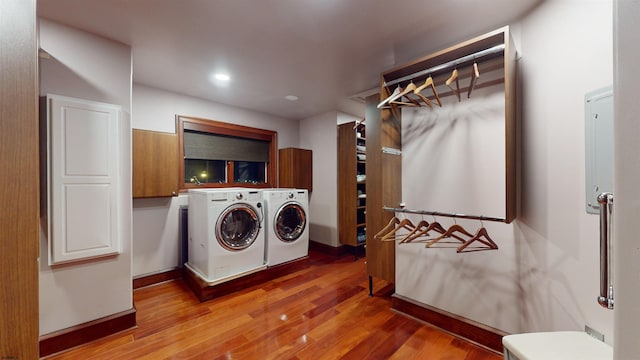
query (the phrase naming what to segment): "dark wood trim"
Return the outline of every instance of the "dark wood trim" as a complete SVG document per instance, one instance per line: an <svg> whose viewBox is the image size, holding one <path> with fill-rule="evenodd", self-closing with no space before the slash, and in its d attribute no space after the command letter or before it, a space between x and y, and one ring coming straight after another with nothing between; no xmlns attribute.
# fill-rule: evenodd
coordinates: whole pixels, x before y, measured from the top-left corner
<svg viewBox="0 0 640 360"><path fill-rule="evenodd" d="M177 115L178 122L182 122L181 130L190 130L213 133L218 134L239 137L248 138L265 141L271 141L274 133L273 131L257 128L229 123L208 119Z"/></svg>
<svg viewBox="0 0 640 360"><path fill-rule="evenodd" d="M144 287L161 283L167 281L178 279L182 277L182 271L180 268L176 268L149 275L140 276L133 279L133 290L138 289Z"/></svg>
<svg viewBox="0 0 640 360"><path fill-rule="evenodd" d="M394 294L392 297L392 309L431 324L444 330L495 351L499 353L503 353L502 337L509 334L499 330L477 322L413 300Z"/></svg>
<svg viewBox="0 0 640 360"><path fill-rule="evenodd" d="M303 258L278 265L222 283L214 285L209 285L185 266L183 273L185 281L195 294L198 299L202 302L226 295L252 286L261 284L274 279L309 267L310 265L309 256Z"/></svg>
<svg viewBox="0 0 640 360"><path fill-rule="evenodd" d="M336 247L321 243L310 240L309 243L309 251L316 251L324 254L329 255L336 257L342 256L348 253L348 250L342 245Z"/></svg>
<svg viewBox="0 0 640 360"><path fill-rule="evenodd" d="M136 310L133 308L128 310L99 319L75 326L52 333L40 337L39 345L40 357L46 356L66 350L131 328L136 327Z"/></svg>

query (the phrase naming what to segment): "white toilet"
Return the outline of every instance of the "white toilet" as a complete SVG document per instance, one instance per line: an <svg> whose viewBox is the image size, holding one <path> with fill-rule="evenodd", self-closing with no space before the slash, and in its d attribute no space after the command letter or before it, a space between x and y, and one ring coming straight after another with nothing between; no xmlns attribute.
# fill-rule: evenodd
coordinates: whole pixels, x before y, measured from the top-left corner
<svg viewBox="0 0 640 360"><path fill-rule="evenodd" d="M599 340L592 337L585 332L575 331L561 331L557 332L543 332L516 334L503 337L502 341L504 349L504 360L606 360L613 359L613 350L611 346Z"/></svg>

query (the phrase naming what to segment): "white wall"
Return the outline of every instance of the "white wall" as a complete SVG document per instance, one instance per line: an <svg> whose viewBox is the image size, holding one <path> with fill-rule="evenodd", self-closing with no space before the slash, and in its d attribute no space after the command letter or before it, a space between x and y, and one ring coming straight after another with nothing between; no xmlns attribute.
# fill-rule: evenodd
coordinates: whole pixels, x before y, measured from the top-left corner
<svg viewBox="0 0 640 360"><path fill-rule="evenodd" d="M517 224L524 237L517 242L523 315L520 326L523 331L576 329L581 331L586 324L604 333L607 343L613 340L613 312L601 308L596 302L599 286L599 226L597 215L587 215L584 208L585 164L584 94L609 85L613 82L612 43L612 1L555 0L546 2L522 22L520 47L522 54L521 66L523 109L522 144L523 184L522 213Z"/></svg>
<svg viewBox="0 0 640 360"><path fill-rule="evenodd" d="M397 273L397 287L418 286L429 289L420 291L417 300L511 333L535 331L568 330L583 330L586 324L604 333L607 343L613 340L613 313L601 308L596 302L599 282L598 217L586 214L584 207L585 162L584 137L584 93L612 84L612 2L608 1L549 0L543 3L516 26L519 32L516 43L522 57L518 64L520 69L522 194L520 215L513 224L483 223L500 247L499 251L462 254L445 254L445 249L427 254L421 249L413 252L399 245L396 262L404 265L404 271L421 271L425 276L412 278L413 284L401 284L403 273Z"/></svg>
<svg viewBox="0 0 640 360"><path fill-rule="evenodd" d="M337 111L332 111L300 121L300 147L313 150L313 191L310 197L310 240L334 247L340 246L338 236L337 207L337 124L360 119Z"/></svg>
<svg viewBox="0 0 640 360"><path fill-rule="evenodd" d="M476 89L468 99L464 96L460 103L455 96L442 97L443 108L404 108L402 114L402 200L408 209L456 213L505 219L505 180L506 176L504 140L506 136L503 83L491 87ZM396 245L396 294L419 301L498 328L515 328L521 311L518 301L508 302L508 297L515 298L518 293L518 275L513 237L514 225L493 222L413 215L409 217L415 225L422 219L429 222L438 221L445 229L455 224L463 225L472 235L483 226L487 229L492 240L498 243L499 251L482 251L458 254L453 247L459 246L446 239L430 248L425 248L425 240ZM503 77L503 73L484 71L480 64L481 82ZM440 85L437 92L445 93L448 87ZM431 233L429 238L434 238L437 233ZM460 81L466 85L468 78ZM473 244L470 249L482 244ZM491 296L500 293L500 297Z"/></svg>
<svg viewBox="0 0 640 360"><path fill-rule="evenodd" d="M133 87L132 122L133 128L175 133L175 114L196 117L275 131L278 133L278 148L299 146L299 122L280 118L244 109L228 106L135 83ZM178 197L169 198L137 199L133 200L133 277L156 273L176 268L179 264L180 247L179 240L179 206L188 204L188 196L183 194Z"/></svg>
<svg viewBox="0 0 640 360"><path fill-rule="evenodd" d="M119 209L119 237L122 244L122 253L116 256L51 267L47 265L47 247L46 218L42 221L39 289L40 305L40 335L46 334L124 311L132 309L131 262L131 162L130 147L131 49L127 46L117 43L45 20L40 20L40 46L53 58L40 60L41 95L50 93L120 105L123 109L121 141L122 156L120 160L120 204L130 204Z"/></svg>
<svg viewBox="0 0 640 360"><path fill-rule="evenodd" d="M278 148L298 147L299 126L298 121L289 120L253 111L226 105L167 91L135 83L133 89L132 122L133 128L175 133L175 115L182 115L253 127L274 131L278 132Z"/></svg>

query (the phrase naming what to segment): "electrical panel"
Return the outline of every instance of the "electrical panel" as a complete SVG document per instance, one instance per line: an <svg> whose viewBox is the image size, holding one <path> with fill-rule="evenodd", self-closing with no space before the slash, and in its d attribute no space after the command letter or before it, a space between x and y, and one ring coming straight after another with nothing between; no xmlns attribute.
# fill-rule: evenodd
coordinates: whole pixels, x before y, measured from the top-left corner
<svg viewBox="0 0 640 360"><path fill-rule="evenodd" d="M596 197L603 192L613 192L613 163L614 159L613 150L614 139L613 128L613 90L610 86L590 92L585 95L585 153L586 164L585 168L586 184L585 188L586 196L586 212L592 214L599 214L599 205Z"/></svg>

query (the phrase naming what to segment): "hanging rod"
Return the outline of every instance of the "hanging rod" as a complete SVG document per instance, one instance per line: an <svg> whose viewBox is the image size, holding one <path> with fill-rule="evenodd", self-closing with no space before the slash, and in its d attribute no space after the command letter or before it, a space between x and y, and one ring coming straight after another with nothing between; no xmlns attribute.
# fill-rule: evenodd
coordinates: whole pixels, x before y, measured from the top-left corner
<svg viewBox="0 0 640 360"><path fill-rule="evenodd" d="M425 215L429 215L445 217L458 218L486 221L505 222L505 219L501 218L471 215L460 214L452 213L447 213L432 211L417 210L411 209L386 207L382 207L384 211L395 212L416 214Z"/></svg>
<svg viewBox="0 0 640 360"><path fill-rule="evenodd" d="M501 52L505 49L505 44L500 44L487 49L476 52L462 57L418 72L393 80L384 83L384 86L391 86L402 82L433 73L457 66L465 62L489 55Z"/></svg>

